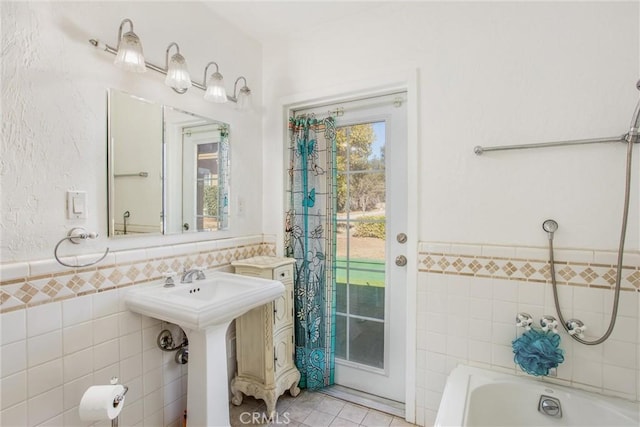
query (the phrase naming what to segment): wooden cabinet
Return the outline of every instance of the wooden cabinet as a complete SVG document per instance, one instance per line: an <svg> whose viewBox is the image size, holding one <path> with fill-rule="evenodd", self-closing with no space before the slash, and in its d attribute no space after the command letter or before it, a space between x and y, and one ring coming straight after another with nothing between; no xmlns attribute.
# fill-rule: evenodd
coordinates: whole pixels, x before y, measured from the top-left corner
<svg viewBox="0 0 640 427"><path fill-rule="evenodd" d="M236 319L236 334L237 374L231 383L232 403L239 406L242 402L243 394L264 400L270 417L274 417L277 400L288 388L294 398L300 391L298 384L301 376L294 362L295 347L294 343L293 270L294 259L261 256L232 262L236 273L281 281L285 286L285 293L274 301L254 309Z"/></svg>

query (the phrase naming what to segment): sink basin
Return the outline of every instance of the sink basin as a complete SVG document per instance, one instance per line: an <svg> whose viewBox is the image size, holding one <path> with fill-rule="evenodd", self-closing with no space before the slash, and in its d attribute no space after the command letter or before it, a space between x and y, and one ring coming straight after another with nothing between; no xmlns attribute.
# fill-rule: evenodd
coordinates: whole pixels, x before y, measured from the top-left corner
<svg viewBox="0 0 640 427"><path fill-rule="evenodd" d="M187 414L190 427L229 426L229 421L226 335L229 324L235 318L254 308L274 300L284 292L284 285L278 281L220 272L209 272L206 279L196 280L189 284L176 284L175 287L165 288L163 283L141 286L131 290L125 296L125 304L132 311L179 325L184 329L189 341L188 383L187 396Z"/></svg>
<svg viewBox="0 0 640 427"><path fill-rule="evenodd" d="M129 309L135 312L176 324L184 328L203 330L212 325L230 321L253 308L264 304L275 299L285 291L282 282L220 272L207 273L207 278L202 280L195 280L189 284L176 284L175 287L165 288L162 283L139 287L127 293L125 297L126 304Z"/></svg>

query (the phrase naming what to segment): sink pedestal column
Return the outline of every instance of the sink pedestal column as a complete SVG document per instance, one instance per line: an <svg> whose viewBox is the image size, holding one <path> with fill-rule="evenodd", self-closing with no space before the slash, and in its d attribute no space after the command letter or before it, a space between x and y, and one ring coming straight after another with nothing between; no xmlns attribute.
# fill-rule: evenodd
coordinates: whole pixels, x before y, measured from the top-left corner
<svg viewBox="0 0 640 427"><path fill-rule="evenodd" d="M188 379L187 402L187 427L206 427L229 426L229 404L227 368L226 335L230 321L211 326L205 330L197 330L189 329L185 331L189 341Z"/></svg>

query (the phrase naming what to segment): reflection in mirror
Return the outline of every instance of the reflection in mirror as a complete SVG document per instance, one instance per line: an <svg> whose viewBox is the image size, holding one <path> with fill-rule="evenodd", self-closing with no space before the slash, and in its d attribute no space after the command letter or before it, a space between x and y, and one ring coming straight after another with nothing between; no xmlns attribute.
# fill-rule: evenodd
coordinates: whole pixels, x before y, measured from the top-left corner
<svg viewBox="0 0 640 427"><path fill-rule="evenodd" d="M128 94L111 90L109 96L109 214L109 235L121 235L162 232L162 106Z"/></svg>
<svg viewBox="0 0 640 427"><path fill-rule="evenodd" d="M114 90L109 90L109 136L108 153L109 235L138 235L142 233L162 233L167 234L200 231L214 231L228 228L229 166L229 128L226 124Z"/></svg>
<svg viewBox="0 0 640 427"><path fill-rule="evenodd" d="M228 125L173 108L164 106L164 129L166 180L166 189L165 224L167 233L173 233L199 231L213 231L227 228L228 218L228 187L229 155ZM168 179L177 176L183 179Z"/></svg>

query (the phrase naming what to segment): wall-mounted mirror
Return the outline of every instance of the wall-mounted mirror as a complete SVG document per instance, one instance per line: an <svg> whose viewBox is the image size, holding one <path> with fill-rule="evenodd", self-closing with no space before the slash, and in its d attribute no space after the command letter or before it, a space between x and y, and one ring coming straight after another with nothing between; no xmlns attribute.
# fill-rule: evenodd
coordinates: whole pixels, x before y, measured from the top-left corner
<svg viewBox="0 0 640 427"><path fill-rule="evenodd" d="M110 236L139 235L143 233L160 233L169 234L189 232L222 230L228 228L229 162L229 128L227 124L163 105L112 89L109 93L108 124L109 129L108 144L108 211Z"/></svg>

